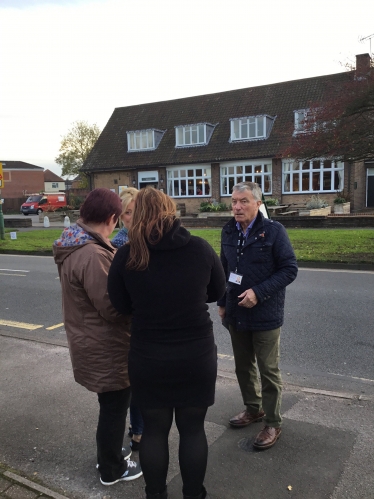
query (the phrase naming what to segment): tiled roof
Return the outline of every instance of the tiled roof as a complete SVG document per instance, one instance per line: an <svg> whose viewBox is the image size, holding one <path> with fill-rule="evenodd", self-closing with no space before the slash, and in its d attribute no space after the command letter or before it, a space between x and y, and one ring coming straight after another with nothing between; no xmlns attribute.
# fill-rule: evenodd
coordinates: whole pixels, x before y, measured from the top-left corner
<svg viewBox="0 0 374 499"><path fill-rule="evenodd" d="M44 182L65 182L64 179L63 179L53 172L48 169L44 171Z"/></svg>
<svg viewBox="0 0 374 499"><path fill-rule="evenodd" d="M11 169L15 170L20 169L37 169L44 170L43 168L32 164L21 161L13 161L1 160L0 162L3 163L3 168L6 169ZM5 162L5 167L4 165Z"/></svg>
<svg viewBox="0 0 374 499"><path fill-rule="evenodd" d="M210 162L250 158L270 158L278 154L291 138L294 119L294 110L307 108L310 103L320 102L327 88L347 80L350 74L346 72L337 74L304 79L180 99L116 108L81 170L90 172L164 166L175 164ZM230 118L264 115L277 116L269 139L244 142L230 143ZM175 126L203 122L218 123L208 145L196 147L175 148ZM166 131L157 149L152 151L128 152L126 131L149 129L151 128L161 129ZM285 130L290 130L289 134L285 135Z"/></svg>

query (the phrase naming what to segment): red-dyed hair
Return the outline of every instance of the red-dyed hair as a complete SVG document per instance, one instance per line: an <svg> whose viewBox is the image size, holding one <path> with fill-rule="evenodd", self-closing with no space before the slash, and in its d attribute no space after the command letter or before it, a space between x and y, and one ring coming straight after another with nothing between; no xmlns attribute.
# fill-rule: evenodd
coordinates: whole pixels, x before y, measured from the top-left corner
<svg viewBox="0 0 374 499"><path fill-rule="evenodd" d="M115 214L117 221L122 211L122 203L120 198L117 194L106 188L97 188L90 192L87 197L80 210L80 215L84 223L99 223L108 222L106 221Z"/></svg>

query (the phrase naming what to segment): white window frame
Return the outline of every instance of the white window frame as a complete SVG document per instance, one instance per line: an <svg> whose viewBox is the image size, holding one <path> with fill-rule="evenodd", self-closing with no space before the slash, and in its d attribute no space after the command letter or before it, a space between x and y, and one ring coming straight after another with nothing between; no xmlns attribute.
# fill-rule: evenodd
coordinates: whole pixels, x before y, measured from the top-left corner
<svg viewBox="0 0 374 499"><path fill-rule="evenodd" d="M310 114L310 108L296 110L294 110L294 135L300 134L303 133L308 133L315 132L316 130L316 124L314 123L313 127L309 128L306 128L308 119L308 115Z"/></svg>
<svg viewBox="0 0 374 499"><path fill-rule="evenodd" d="M199 124L184 125L175 127L175 141L176 147L188 147L202 145L207 145L207 128L206 123L197 123ZM195 132L197 138L196 142L192 140L193 134ZM201 132L200 127L203 127L202 133L203 137L200 137ZM191 138L188 140L188 136Z"/></svg>
<svg viewBox="0 0 374 499"><path fill-rule="evenodd" d="M230 119L230 142L248 141L261 140L267 139L270 134L274 121L276 117L274 117L267 115L259 115L255 116L250 116ZM260 118L262 121L262 132L261 134L259 122ZM247 134L243 134L243 127L247 127ZM254 128L254 134L250 134L251 127ZM235 127L237 127L238 131L235 131Z"/></svg>
<svg viewBox="0 0 374 499"><path fill-rule="evenodd" d="M264 159L262 160L249 160L230 162L221 163L220 170L220 194L222 197L227 196L231 196L232 187L238 183L244 181L257 182L265 195L271 195L272 193L273 176L272 159Z"/></svg>
<svg viewBox="0 0 374 499"><path fill-rule="evenodd" d="M175 167L170 167L166 169L167 182L166 183L167 194L171 197L176 198L190 198L194 197L202 199L203 198L211 197L212 182L211 181L211 166L206 164L201 164L199 165L183 165ZM199 187L201 188L201 194L197 194ZM198 170L202 170L201 175L198 175Z"/></svg>
<svg viewBox="0 0 374 499"><path fill-rule="evenodd" d="M59 187L59 183L57 182L51 182L51 188L54 189L58 189Z"/></svg>
<svg viewBox="0 0 374 499"><path fill-rule="evenodd" d="M282 194L319 193L330 193L342 190L344 186L344 163L340 161L336 161L325 158L320 159L318 158L313 160L303 161L288 160L282 162ZM325 190L324 186L325 178L329 178L330 188ZM317 180L318 184L317 188L313 188L313 183ZM290 190L285 190L288 185ZM336 174L338 180L336 183Z"/></svg>
<svg viewBox="0 0 374 499"><path fill-rule="evenodd" d="M153 150L155 149L155 136L154 129L147 129L143 130L131 131L127 132L127 136L128 152L138 151ZM149 132L152 132L152 142L150 145L149 136ZM137 138L139 138L139 147L136 148ZM143 147L144 140L147 143L146 147Z"/></svg>

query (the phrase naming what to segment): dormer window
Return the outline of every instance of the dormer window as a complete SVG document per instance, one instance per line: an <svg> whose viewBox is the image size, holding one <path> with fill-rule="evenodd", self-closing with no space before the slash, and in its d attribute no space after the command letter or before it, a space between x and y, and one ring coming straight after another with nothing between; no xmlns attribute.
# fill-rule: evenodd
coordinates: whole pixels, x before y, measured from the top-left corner
<svg viewBox="0 0 374 499"><path fill-rule="evenodd" d="M129 131L127 134L128 152L141 151L149 150L153 150L157 148L165 132L161 130L153 129L146 129L148 130Z"/></svg>
<svg viewBox="0 0 374 499"><path fill-rule="evenodd" d="M231 134L230 141L246 141L251 140L266 139L270 134L275 118L267 115L263 115L259 116L246 117L231 119Z"/></svg>
<svg viewBox="0 0 374 499"><path fill-rule="evenodd" d="M303 133L312 132L316 130L316 124L310 121L312 117L310 109L302 109L294 111L294 115L295 127L294 132L295 134L299 133Z"/></svg>
<svg viewBox="0 0 374 499"><path fill-rule="evenodd" d="M176 147L183 147L200 146L208 144L215 127L216 126L208 123L201 123L199 124L179 126L175 127L176 139Z"/></svg>

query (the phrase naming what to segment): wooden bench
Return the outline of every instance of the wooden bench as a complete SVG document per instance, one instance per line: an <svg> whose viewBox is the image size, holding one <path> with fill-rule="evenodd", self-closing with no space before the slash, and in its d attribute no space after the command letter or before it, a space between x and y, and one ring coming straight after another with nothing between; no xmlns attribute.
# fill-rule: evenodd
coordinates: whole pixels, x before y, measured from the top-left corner
<svg viewBox="0 0 374 499"><path fill-rule="evenodd" d="M287 206L285 205L280 205L276 206L267 206L268 211L274 214L283 213L287 208Z"/></svg>

